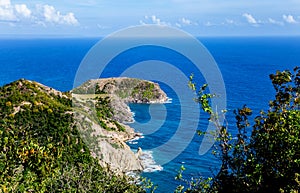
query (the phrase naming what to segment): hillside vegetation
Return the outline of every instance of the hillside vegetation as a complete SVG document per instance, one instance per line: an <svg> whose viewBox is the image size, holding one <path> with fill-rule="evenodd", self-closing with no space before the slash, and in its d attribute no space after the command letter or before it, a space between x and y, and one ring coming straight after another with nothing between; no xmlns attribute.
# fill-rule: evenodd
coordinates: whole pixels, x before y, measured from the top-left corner
<svg viewBox="0 0 300 193"><path fill-rule="evenodd" d="M114 78L98 79L90 80L86 82L80 86L72 90L73 93L78 94L107 94L114 95L120 98L127 103L159 103L166 102L167 98L166 94L162 91L157 83L152 82L139 79L122 77L120 78Z"/></svg>
<svg viewBox="0 0 300 193"><path fill-rule="evenodd" d="M7 85L0 87L0 181L0 192L145 192L142 187L129 182L128 178L124 176L117 176L111 172L103 169L97 157L91 156L91 152L89 148L84 142L74 120L74 113L72 109L71 93L63 93L42 85L38 83L25 80L19 80ZM109 118L111 112L106 107L106 103L100 100L101 105L97 107L99 117L105 116ZM119 131L124 129L121 125Z"/></svg>

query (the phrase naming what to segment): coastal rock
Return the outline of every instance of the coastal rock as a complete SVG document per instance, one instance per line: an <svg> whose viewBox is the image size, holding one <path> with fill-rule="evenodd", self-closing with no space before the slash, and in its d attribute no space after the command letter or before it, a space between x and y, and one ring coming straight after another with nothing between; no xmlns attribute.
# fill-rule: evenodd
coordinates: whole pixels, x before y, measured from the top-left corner
<svg viewBox="0 0 300 193"><path fill-rule="evenodd" d="M139 147L135 155L136 155L137 158L140 159L140 157L143 153L141 148Z"/></svg>
<svg viewBox="0 0 300 193"><path fill-rule="evenodd" d="M75 118L77 126L85 143L89 148L93 156L98 158L101 166L119 175L121 175L129 171L142 171L143 167L140 161L131 150L129 146L125 142L128 140L133 139L136 135L133 129L127 125L123 125L126 130L122 132L118 131L109 131L104 129L97 123L92 120L87 116L85 116L79 112L75 112Z"/></svg>
<svg viewBox="0 0 300 193"><path fill-rule="evenodd" d="M73 96L73 105L77 111L74 112L77 122L77 126L84 137L93 155L98 158L101 165L105 168L118 174L122 174L134 171L142 171L144 168L142 160L141 161L142 150L136 153L135 154L125 142L135 138L138 134L134 132L134 130L123 123L133 122L133 115L127 103L163 103L168 100L167 96L160 88L158 84L144 80L129 78L108 78L106 79L97 79L88 81L71 91ZM106 109L104 113L111 115L109 118L100 116L100 125L99 122L99 115L103 112L97 108L97 102L100 98L103 103L107 102L106 106L101 106L102 109ZM125 129L120 130L120 126Z"/></svg>
<svg viewBox="0 0 300 193"><path fill-rule="evenodd" d="M124 77L118 78L112 78L96 79L90 80L86 82L80 86L71 91L76 94L107 94L114 95L118 97L127 103L163 103L168 100L167 96L164 91L162 91L158 84L150 81Z"/></svg>

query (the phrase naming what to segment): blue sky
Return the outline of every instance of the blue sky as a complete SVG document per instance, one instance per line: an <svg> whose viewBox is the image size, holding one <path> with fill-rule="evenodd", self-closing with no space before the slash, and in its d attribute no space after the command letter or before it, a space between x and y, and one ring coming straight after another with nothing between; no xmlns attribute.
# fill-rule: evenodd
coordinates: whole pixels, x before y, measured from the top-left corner
<svg viewBox="0 0 300 193"><path fill-rule="evenodd" d="M0 36L68 36L72 37L77 36L105 36L117 30L130 26L149 24L167 25L181 29L197 36L234 36L251 35L255 36L272 35L300 35L300 0L189 0L153 0L149 1L141 0L79 0L75 1L67 0L52 0L45 1L33 0L29 1L19 0L0 0Z"/></svg>

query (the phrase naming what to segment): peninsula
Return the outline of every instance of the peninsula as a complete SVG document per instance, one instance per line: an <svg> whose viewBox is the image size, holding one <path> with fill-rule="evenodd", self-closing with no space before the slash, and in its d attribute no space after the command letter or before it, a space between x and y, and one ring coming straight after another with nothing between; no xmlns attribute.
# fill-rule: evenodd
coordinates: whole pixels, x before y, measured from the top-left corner
<svg viewBox="0 0 300 193"><path fill-rule="evenodd" d="M143 167L138 155L131 151L126 141L132 139L138 135L126 123L133 121L133 117L127 103L162 103L167 101L167 96L160 88L158 84L149 81L130 78L109 78L103 79L89 80L78 87L68 92L61 92L36 82L22 79L11 83L0 88L0 135L1 139L0 150L0 168L3 172L0 176L1 187L8 191L38 191L50 189L69 191L76 190L87 191L91 190L125 192L123 191L143 192L143 187L128 182L128 177L122 174L131 171L142 171Z"/></svg>

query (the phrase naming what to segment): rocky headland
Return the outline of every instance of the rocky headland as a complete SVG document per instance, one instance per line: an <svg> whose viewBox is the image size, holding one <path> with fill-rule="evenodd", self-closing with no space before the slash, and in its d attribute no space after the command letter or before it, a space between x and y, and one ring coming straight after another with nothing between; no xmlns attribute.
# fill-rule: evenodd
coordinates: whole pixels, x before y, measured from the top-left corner
<svg viewBox="0 0 300 193"><path fill-rule="evenodd" d="M123 123L132 121L132 114L128 106L130 102L142 103L163 102L167 99L165 94L157 84L147 81L125 78L91 80L69 92L61 92L36 82L22 79L0 87L0 186L4 192L46 192L50 191L75 192L122 192L145 192L144 187L136 184L124 173L143 170L143 164L140 158L143 151L133 152L125 142L138 136L133 129Z"/></svg>
<svg viewBox="0 0 300 193"><path fill-rule="evenodd" d="M133 116L128 105L130 103L163 103L167 101L167 96L160 88L158 84L144 80L129 78L108 78L106 79L101 79L89 80L71 91L73 98L72 98L76 123L91 151L93 156L98 158L102 166L119 174L122 174L131 171L142 171L144 167L137 153L134 153L125 142L138 136L139 134L135 133L133 129L125 124L133 121Z"/></svg>
<svg viewBox="0 0 300 193"><path fill-rule="evenodd" d="M108 78L104 79L89 80L80 86L68 92L62 92L36 82L22 79L1 87L0 105L1 109L0 114L1 121L0 122L1 129L0 134L5 141L4 148L2 153L9 155L11 159L7 159L8 168L12 168L16 167L12 172L20 169L24 172L36 165L37 168L31 171L39 172L44 171L43 167L47 167L49 171L61 171L50 167L58 167L62 164L70 164L74 167L78 168L76 159L90 159L85 153L97 160L101 167L109 173L112 172L118 175L122 175L128 172L137 171L142 171L144 167L140 158L141 151L134 153L125 142L140 135L126 124L133 121L133 115L128 105L130 103L162 103L167 101L167 96L160 88L158 84L149 81L130 78ZM44 163L42 160L47 158L49 160ZM50 164L49 166L43 166L43 164ZM57 164L53 164L55 159ZM71 162L67 160L75 160Z"/></svg>

